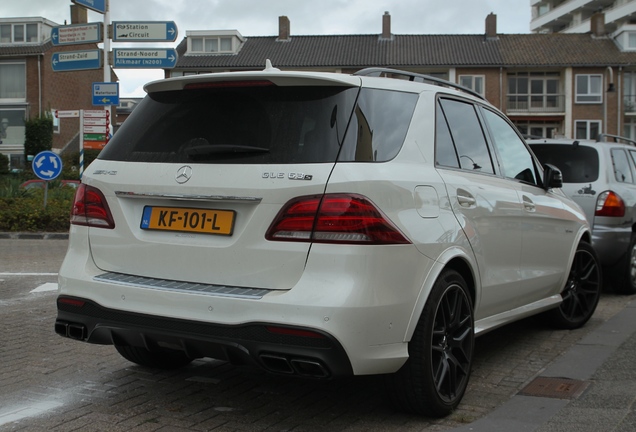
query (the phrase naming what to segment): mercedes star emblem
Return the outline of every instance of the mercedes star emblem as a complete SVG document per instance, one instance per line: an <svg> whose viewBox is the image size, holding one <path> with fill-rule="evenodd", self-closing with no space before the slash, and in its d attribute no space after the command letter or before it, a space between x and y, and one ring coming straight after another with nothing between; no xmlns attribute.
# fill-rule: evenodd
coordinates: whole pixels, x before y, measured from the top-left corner
<svg viewBox="0 0 636 432"><path fill-rule="evenodd" d="M176 179L177 183L182 184L187 182L192 176L192 169L191 167L186 165L179 168L177 171L175 179Z"/></svg>

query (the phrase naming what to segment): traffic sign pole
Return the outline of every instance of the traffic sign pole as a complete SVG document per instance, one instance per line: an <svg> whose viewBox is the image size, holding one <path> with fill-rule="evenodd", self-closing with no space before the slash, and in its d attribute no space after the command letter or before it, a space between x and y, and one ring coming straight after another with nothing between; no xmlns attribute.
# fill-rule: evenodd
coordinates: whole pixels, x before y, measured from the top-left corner
<svg viewBox="0 0 636 432"><path fill-rule="evenodd" d="M111 42L110 35L106 35L104 39L104 58L105 56L104 65L104 83L111 83L111 77L109 59L110 46ZM110 24L110 0L105 0L104 26L105 32ZM110 112L111 106L109 105L104 105L104 110Z"/></svg>

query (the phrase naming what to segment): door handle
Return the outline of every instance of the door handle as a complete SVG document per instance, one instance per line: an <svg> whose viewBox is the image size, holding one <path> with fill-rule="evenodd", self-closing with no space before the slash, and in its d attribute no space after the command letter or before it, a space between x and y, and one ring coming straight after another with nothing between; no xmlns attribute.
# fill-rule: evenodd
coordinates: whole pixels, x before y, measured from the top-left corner
<svg viewBox="0 0 636 432"><path fill-rule="evenodd" d="M475 207L476 205L476 199L467 191L462 189L458 189L457 192L457 199L460 205L460 206L469 208L471 207Z"/></svg>
<svg viewBox="0 0 636 432"><path fill-rule="evenodd" d="M527 196L523 196L523 205L525 210L529 212L534 212L536 211L536 207L535 205Z"/></svg>

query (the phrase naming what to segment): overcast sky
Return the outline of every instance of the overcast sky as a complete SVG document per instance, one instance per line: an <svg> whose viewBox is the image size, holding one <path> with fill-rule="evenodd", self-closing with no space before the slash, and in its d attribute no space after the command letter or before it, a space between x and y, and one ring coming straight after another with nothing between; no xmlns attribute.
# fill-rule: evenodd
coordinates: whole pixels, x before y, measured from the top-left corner
<svg viewBox="0 0 636 432"><path fill-rule="evenodd" d="M185 36L185 30L237 30L244 36L273 36L278 34L278 17L285 14L290 20L291 35L369 34L380 34L382 25L382 16L386 10L391 14L391 29L393 34L482 34L485 30L485 17L492 12L497 15L498 33L529 33L530 15L530 0L110 0L111 21L175 21L179 30L177 41L169 44L141 43L133 46L148 48L163 46L175 47ZM70 23L70 0L1 0L0 13L1 18L41 16L62 26L66 20ZM120 96L143 96L143 83L164 77L162 70L137 70L115 69L120 81ZM103 15L89 10L88 22L103 22ZM117 42L112 44L112 48L132 46Z"/></svg>

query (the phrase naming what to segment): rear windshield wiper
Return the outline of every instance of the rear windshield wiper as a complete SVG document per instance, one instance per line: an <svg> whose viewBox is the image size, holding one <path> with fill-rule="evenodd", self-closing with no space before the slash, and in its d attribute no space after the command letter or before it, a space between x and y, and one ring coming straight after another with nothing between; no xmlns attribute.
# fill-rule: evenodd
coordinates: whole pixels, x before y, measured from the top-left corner
<svg viewBox="0 0 636 432"><path fill-rule="evenodd" d="M184 150L187 156L201 156L219 154L253 153L267 153L271 150L265 148L253 146L219 144L221 145L201 145L189 147Z"/></svg>

